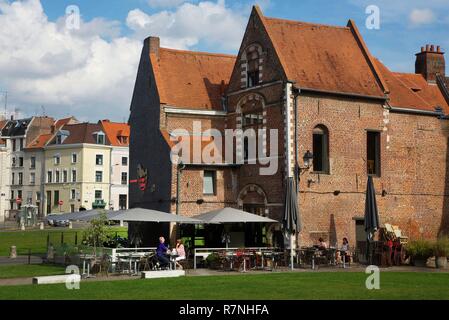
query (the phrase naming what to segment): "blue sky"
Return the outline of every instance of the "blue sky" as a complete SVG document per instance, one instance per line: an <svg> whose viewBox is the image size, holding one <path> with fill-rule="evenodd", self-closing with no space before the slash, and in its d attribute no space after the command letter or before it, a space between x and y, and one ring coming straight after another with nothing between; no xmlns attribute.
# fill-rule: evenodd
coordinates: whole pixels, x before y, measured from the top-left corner
<svg viewBox="0 0 449 320"><path fill-rule="evenodd" d="M400 71L413 72L414 68L414 55L424 44L437 44L449 49L449 37L447 36L449 28L449 1L439 0L435 1L391 0L387 1L379 0L340 0L336 1L326 0L272 0L260 2L266 16L311 22L340 25L345 25L348 19L354 19L373 54L393 69ZM129 30L126 26L126 18L130 10L138 8L151 15L164 10L174 10L176 7L164 6L153 7L149 5L150 0L79 0L75 1L65 0L43 0L42 3L50 19L55 19L61 16L67 5L74 4L79 6L84 19L90 20L99 16L122 22L121 32L125 35L129 34ZM381 25L379 30L368 30L365 26L365 21L367 17L365 10L368 5L377 5L380 10ZM413 10L424 10L431 9L435 16L433 20L425 21L415 24L410 21L410 16ZM228 0L225 5L235 8L241 8L244 14L249 15L250 6L257 1L242 1ZM196 50L236 52L234 50L213 50L216 48L201 43L191 48ZM190 2L198 4L199 0Z"/></svg>
<svg viewBox="0 0 449 320"><path fill-rule="evenodd" d="M74 114L83 120L95 120L106 116L112 120L126 121L143 38L152 35L160 36L163 46L183 49L230 53L237 52L252 5L258 2L266 16L336 25L346 25L349 18L355 20L371 52L394 71L414 72L415 54L426 44L442 45L443 50L449 50L449 0L244 0L86 0L0 0L0 75L0 91L8 90L10 111L17 108L24 116L41 112L58 117ZM81 15L81 28L72 31L65 28L65 13L67 5L78 5ZM368 16L365 12L368 5L376 5L380 11L380 30L370 30L364 25ZM0 93L0 104L4 103Z"/></svg>

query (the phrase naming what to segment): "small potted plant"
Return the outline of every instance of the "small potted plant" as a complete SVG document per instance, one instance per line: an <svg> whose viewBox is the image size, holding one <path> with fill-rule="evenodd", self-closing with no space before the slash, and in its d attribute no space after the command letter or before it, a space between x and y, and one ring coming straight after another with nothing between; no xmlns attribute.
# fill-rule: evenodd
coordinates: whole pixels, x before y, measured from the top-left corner
<svg viewBox="0 0 449 320"><path fill-rule="evenodd" d="M416 241L409 242L411 243L407 246L407 251L410 256L411 256L411 260L414 266L419 267L426 267L427 263L427 261L433 254L433 249L432 245L429 241L423 240L416 240Z"/></svg>
<svg viewBox="0 0 449 320"><path fill-rule="evenodd" d="M447 268L447 258L449 255L449 238L447 237L440 237L436 242L433 249L435 257L435 261L436 267L442 269Z"/></svg>

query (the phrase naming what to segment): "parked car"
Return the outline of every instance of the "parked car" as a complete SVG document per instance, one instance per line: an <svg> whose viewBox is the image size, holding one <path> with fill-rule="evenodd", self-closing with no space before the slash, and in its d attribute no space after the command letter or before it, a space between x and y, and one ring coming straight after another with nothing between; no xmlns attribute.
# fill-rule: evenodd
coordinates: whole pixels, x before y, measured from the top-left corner
<svg viewBox="0 0 449 320"><path fill-rule="evenodd" d="M61 215L55 214L51 214L46 217L46 218L48 225L56 227L65 227L69 226L70 221L68 220L60 220L56 218Z"/></svg>

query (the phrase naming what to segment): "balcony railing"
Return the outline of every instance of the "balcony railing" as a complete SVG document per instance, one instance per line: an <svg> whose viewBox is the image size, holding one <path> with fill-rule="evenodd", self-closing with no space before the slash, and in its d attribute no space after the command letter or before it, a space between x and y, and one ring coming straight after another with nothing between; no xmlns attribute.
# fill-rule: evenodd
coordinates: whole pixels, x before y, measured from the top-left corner
<svg viewBox="0 0 449 320"><path fill-rule="evenodd" d="M95 200L92 204L92 208L95 209L105 209L106 205L106 202L103 200Z"/></svg>

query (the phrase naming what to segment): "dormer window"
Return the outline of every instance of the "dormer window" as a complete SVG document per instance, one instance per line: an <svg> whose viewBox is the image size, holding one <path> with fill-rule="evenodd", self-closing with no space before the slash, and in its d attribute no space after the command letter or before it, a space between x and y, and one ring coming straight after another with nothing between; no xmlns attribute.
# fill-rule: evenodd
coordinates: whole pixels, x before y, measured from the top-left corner
<svg viewBox="0 0 449 320"><path fill-rule="evenodd" d="M126 136L119 136L117 137L119 142L122 144L128 144L128 137Z"/></svg>
<svg viewBox="0 0 449 320"><path fill-rule="evenodd" d="M105 133L100 131L101 132L96 132L94 133L94 137L96 141L96 144L105 145L106 143L105 137Z"/></svg>
<svg viewBox="0 0 449 320"><path fill-rule="evenodd" d="M67 131L62 130L58 132L56 136L56 144L59 144L57 145L63 144L65 140L66 140L69 135L69 132Z"/></svg>

